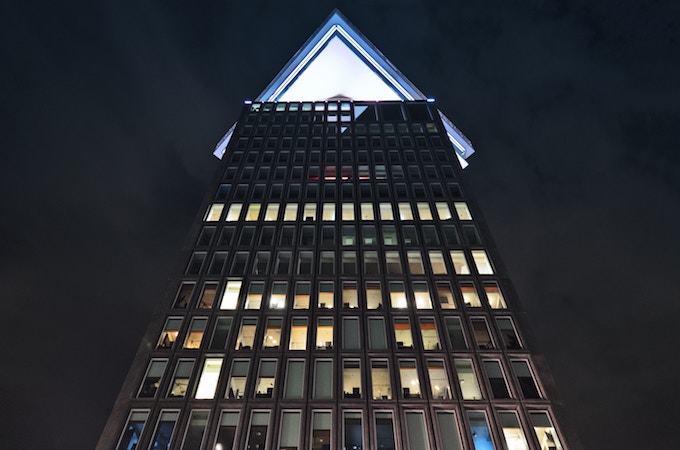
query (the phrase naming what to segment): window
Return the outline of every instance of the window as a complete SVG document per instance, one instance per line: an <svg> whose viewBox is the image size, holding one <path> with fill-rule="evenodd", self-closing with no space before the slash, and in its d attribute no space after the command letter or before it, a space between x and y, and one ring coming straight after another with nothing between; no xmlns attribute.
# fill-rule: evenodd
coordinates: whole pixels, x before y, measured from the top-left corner
<svg viewBox="0 0 680 450"><path fill-rule="evenodd" d="M264 218L265 221L276 221L278 217L279 206L281 206L277 203L272 203L267 206L267 207Z"/></svg>
<svg viewBox="0 0 680 450"><path fill-rule="evenodd" d="M193 289L196 283L182 283L178 291L173 307L177 309L182 309L187 307L191 300Z"/></svg>
<svg viewBox="0 0 680 450"><path fill-rule="evenodd" d="M331 431L331 411L314 411L312 418L312 445L311 450L326 450L332 448Z"/></svg>
<svg viewBox="0 0 680 450"><path fill-rule="evenodd" d="M376 439L375 444L375 448L379 448L382 450L395 450L396 447L395 442L394 433L393 416L392 412L375 412L375 435Z"/></svg>
<svg viewBox="0 0 680 450"><path fill-rule="evenodd" d="M498 284L494 282L485 282L484 285L484 290L486 294L489 305L494 309L506 309L507 307L505 300Z"/></svg>
<svg viewBox="0 0 680 450"><path fill-rule="evenodd" d="M413 220L413 213L411 209L411 207L409 203L408 203L403 202L398 204L399 218L399 219L403 221L406 220Z"/></svg>
<svg viewBox="0 0 680 450"><path fill-rule="evenodd" d="M272 398L275 384L276 370L277 360L262 360L260 363L255 390L255 398Z"/></svg>
<svg viewBox="0 0 680 450"><path fill-rule="evenodd" d="M308 309L310 304L311 282L299 281L296 283L293 309Z"/></svg>
<svg viewBox="0 0 680 450"><path fill-rule="evenodd" d="M228 222L238 221L243 205L239 203L234 203L230 205L227 215L225 219Z"/></svg>
<svg viewBox="0 0 680 450"><path fill-rule="evenodd" d="M342 294L343 308L358 308L358 301L357 282L342 282Z"/></svg>
<svg viewBox="0 0 680 450"><path fill-rule="evenodd" d="M413 349L413 341L410 324L410 321L408 317L394 317L394 330L396 343L398 349L406 349L404 348Z"/></svg>
<svg viewBox="0 0 680 450"><path fill-rule="evenodd" d="M286 280L281 282L273 282L271 290L272 288L269 304L269 309L284 309L286 305L287 284Z"/></svg>
<svg viewBox="0 0 680 450"><path fill-rule="evenodd" d="M249 252L237 252L232 263L232 266L230 274L233 275L244 275L248 261L249 256Z"/></svg>
<svg viewBox="0 0 680 450"><path fill-rule="evenodd" d="M470 270L465 257L463 251L459 250L454 250L450 252L450 254L456 275L463 275L470 274Z"/></svg>
<svg viewBox="0 0 680 450"><path fill-rule="evenodd" d="M266 226L262 228L262 229L259 241L259 244L265 246L269 246L273 244L274 240L274 236L275 228L270 226Z"/></svg>
<svg viewBox="0 0 680 450"><path fill-rule="evenodd" d="M506 349L511 350L517 350L521 349L521 344L516 332L513 324L512 319L504 317L505 318L496 318L497 322L500 332L502 338Z"/></svg>
<svg viewBox="0 0 680 450"><path fill-rule="evenodd" d="M225 226L222 231L219 242L218 241L218 246L223 247L231 245L236 228L233 226Z"/></svg>
<svg viewBox="0 0 680 450"><path fill-rule="evenodd" d="M432 309L432 303L428 285L427 282L413 282L413 290L417 309Z"/></svg>
<svg viewBox="0 0 680 450"><path fill-rule="evenodd" d="M361 379L360 360L349 359L351 360L343 360L343 397L346 398L357 399L361 398Z"/></svg>
<svg viewBox="0 0 680 450"><path fill-rule="evenodd" d="M221 416L215 445L215 449L229 450L233 450L239 418L239 411L224 411Z"/></svg>
<svg viewBox="0 0 680 450"><path fill-rule="evenodd" d="M456 307L453 292L451 286L448 282L437 282L437 293L438 295L440 308L445 309L455 309Z"/></svg>
<svg viewBox="0 0 680 450"><path fill-rule="evenodd" d="M222 298L220 306L220 310L232 310L236 309L239 297L242 284L242 281L238 280L228 280Z"/></svg>
<svg viewBox="0 0 680 450"><path fill-rule="evenodd" d="M185 273L192 275L197 275L200 271L203 264L206 258L206 252L194 252L190 260Z"/></svg>
<svg viewBox="0 0 680 450"><path fill-rule="evenodd" d="M487 323L485 319L480 317L471 318L472 327L476 342L479 349L490 349L494 348L493 342L491 337L489 331Z"/></svg>
<svg viewBox="0 0 680 450"><path fill-rule="evenodd" d="M381 220L394 220L393 212L392 211L392 207L390 203L380 203L379 205L380 217Z"/></svg>
<svg viewBox="0 0 680 450"><path fill-rule="evenodd" d="M386 251L385 254L386 261L387 273L391 275L396 274L402 274L403 272L399 252L395 251Z"/></svg>
<svg viewBox="0 0 680 450"><path fill-rule="evenodd" d="M374 214L373 207L372 203L361 203L361 220L370 220L370 221L374 220Z"/></svg>
<svg viewBox="0 0 680 450"><path fill-rule="evenodd" d="M529 415L533 427L540 446L540 450L564 450L559 440L555 429L552 424L547 412L531 412Z"/></svg>
<svg viewBox="0 0 680 450"><path fill-rule="evenodd" d="M510 398L510 395L501 366L499 361L483 361L484 367L490 387L493 398L500 399L505 399Z"/></svg>
<svg viewBox="0 0 680 450"><path fill-rule="evenodd" d="M270 258L270 251L260 251L255 254L255 259L252 270L252 273L256 275L264 275L268 274Z"/></svg>
<svg viewBox="0 0 680 450"><path fill-rule="evenodd" d="M304 382L304 376L305 360L288 360L286 376L286 383L284 389L284 398L289 399L301 399L304 397L306 384Z"/></svg>
<svg viewBox="0 0 680 450"><path fill-rule="evenodd" d="M346 225L342 227L342 246L351 246L355 245L356 239L355 227L352 225Z"/></svg>
<svg viewBox="0 0 680 450"><path fill-rule="evenodd" d="M478 232L476 227L473 225L462 225L463 234L464 234L469 245L473 246L482 244L481 238Z"/></svg>
<svg viewBox="0 0 680 450"><path fill-rule="evenodd" d="M322 275L331 275L335 273L335 253L332 251L322 251L320 257L319 273Z"/></svg>
<svg viewBox="0 0 680 450"><path fill-rule="evenodd" d="M306 203L304 206L303 215L302 219L304 220L302 221L312 221L316 220L316 204L312 203Z"/></svg>
<svg viewBox="0 0 680 450"><path fill-rule="evenodd" d="M319 283L318 308L322 309L334 307L334 281L323 281Z"/></svg>
<svg viewBox="0 0 680 450"><path fill-rule="evenodd" d="M415 226L411 225L404 225L402 228L403 239L403 243L407 245L418 245L418 238Z"/></svg>
<svg viewBox="0 0 680 450"><path fill-rule="evenodd" d="M132 410L126 424L118 445L117 450L129 450L137 448L137 445L149 415L149 410Z"/></svg>
<svg viewBox="0 0 680 450"><path fill-rule="evenodd" d="M219 380L219 376L223 360L220 358L206 358L199 380L195 397L197 399L214 399L216 389Z"/></svg>
<svg viewBox="0 0 680 450"><path fill-rule="evenodd" d="M475 449L487 449L492 450L495 448L493 442L485 413L481 411L468 411L468 418L470 425L473 442Z"/></svg>
<svg viewBox="0 0 680 450"><path fill-rule="evenodd" d="M410 274L424 274L424 268L420 251L407 251L407 257L409 268Z"/></svg>
<svg viewBox="0 0 680 450"><path fill-rule="evenodd" d="M382 298L381 285L379 281L371 281L366 283L366 301L368 309L377 309L382 308ZM376 257L377 260L377 254Z"/></svg>
<svg viewBox="0 0 680 450"><path fill-rule="evenodd" d="M463 221L466 220L472 220L472 217L468 208L467 204L464 202L454 202L454 207L458 216L459 220Z"/></svg>
<svg viewBox="0 0 680 450"><path fill-rule="evenodd" d="M242 321L240 330L236 340L235 347L236 350L242 350L240 349L248 350L252 349L254 342L255 333L257 324L257 318L245 317Z"/></svg>
<svg viewBox="0 0 680 450"><path fill-rule="evenodd" d="M451 220L453 217L451 213L450 209L447 203L445 202L436 202L435 206L437 211L438 216L441 221Z"/></svg>
<svg viewBox="0 0 680 450"><path fill-rule="evenodd" d="M332 226L325 226L322 228L321 239L321 246L335 246L335 228Z"/></svg>
<svg viewBox="0 0 680 450"><path fill-rule="evenodd" d="M255 233L255 226L246 226L243 227L239 238L238 245L241 246L249 247L253 245Z"/></svg>
<svg viewBox="0 0 680 450"><path fill-rule="evenodd" d="M468 307L480 307L482 306L474 284L471 282L460 282L460 288L464 303Z"/></svg>
<svg viewBox="0 0 680 450"><path fill-rule="evenodd" d="M389 282L390 296L391 307L398 309L403 309L408 307L405 290L403 282Z"/></svg>
<svg viewBox="0 0 680 450"><path fill-rule="evenodd" d="M378 258L378 251L364 251L364 270L366 275L379 274L380 272L380 268Z"/></svg>
<svg viewBox="0 0 680 450"><path fill-rule="evenodd" d="M322 317L317 319L316 349L332 349L333 345L333 318Z"/></svg>
<svg viewBox="0 0 680 450"><path fill-rule="evenodd" d="M194 317L191 321L183 347L186 349L196 349L200 348L200 347L204 334L208 319L204 317Z"/></svg>
<svg viewBox="0 0 680 450"><path fill-rule="evenodd" d="M421 398L421 389L415 360L399 360L399 369L403 398L407 399L410 398ZM411 447L414 448L422 448L420 447Z"/></svg>
<svg viewBox="0 0 680 450"><path fill-rule="evenodd" d="M177 338L182 321L182 317L169 317L166 321L164 328L161 334L157 344L157 348L162 349L168 349L172 347Z"/></svg>
<svg viewBox="0 0 680 450"><path fill-rule="evenodd" d="M170 448L174 430L179 416L179 411L161 411L158 421L157 428L150 447L152 449L166 450Z"/></svg>
<svg viewBox="0 0 680 450"><path fill-rule="evenodd" d="M262 302L265 284L266 283L258 281L256 282L251 282L246 296L245 305L245 309L260 309Z"/></svg>
<svg viewBox="0 0 680 450"><path fill-rule="evenodd" d="M435 321L433 317L420 317L419 319L423 348L425 350L441 350L441 345Z"/></svg>
<svg viewBox="0 0 680 450"><path fill-rule="evenodd" d="M281 338L282 319L280 318L269 317L266 322L266 326L264 335L262 348L265 349L271 348L272 349L278 349L280 344Z"/></svg>
<svg viewBox="0 0 680 450"><path fill-rule="evenodd" d="M322 215L322 220L325 221L334 221L335 219L335 204L333 203L325 203L323 204Z"/></svg>
<svg viewBox="0 0 680 450"><path fill-rule="evenodd" d="M289 343L289 350L306 350L307 346L308 318L303 317L294 317L291 322L291 329Z"/></svg>
<svg viewBox="0 0 680 450"><path fill-rule="evenodd" d="M217 204L212 204L204 217L204 221L208 222L212 222L219 221L222 214L224 208L224 204L219 203Z"/></svg>
<svg viewBox="0 0 680 450"><path fill-rule="evenodd" d="M213 227L203 227L203 228L197 241L197 246L208 246L211 242L214 235L215 235L216 227L212 226Z"/></svg>
<svg viewBox="0 0 680 450"><path fill-rule="evenodd" d="M292 256L291 252L287 251L281 251L283 252L278 252L276 261L274 269L274 273L280 275L287 275L290 271Z"/></svg>
<svg viewBox="0 0 680 450"><path fill-rule="evenodd" d="M298 411L282 411L281 416L281 424L279 442L278 446L279 450L296 450L300 448L300 439L301 417L301 413Z"/></svg>
<svg viewBox="0 0 680 450"><path fill-rule="evenodd" d="M315 360L315 372L314 377L313 398L316 399L332 399L332 382L333 378L332 371L332 360Z"/></svg>
<svg viewBox="0 0 680 450"><path fill-rule="evenodd" d="M471 250L472 257L476 266L477 270L480 275L491 275L494 273L489 259L485 250Z"/></svg>
<svg viewBox="0 0 680 450"><path fill-rule="evenodd" d="M512 361L511 364L523 395L527 399L536 399L541 398L541 396L527 361Z"/></svg>
<svg viewBox="0 0 680 450"><path fill-rule="evenodd" d="M248 434L247 449L264 449L266 444L267 435L270 413L267 411L252 411L250 428Z"/></svg>
<svg viewBox="0 0 680 450"><path fill-rule="evenodd" d="M455 368L457 373L463 400L478 400L482 398L481 393L474 370L472 360L464 359L455 360Z"/></svg>
<svg viewBox="0 0 680 450"><path fill-rule="evenodd" d="M454 412L450 411L436 411L436 416L439 432L439 436L442 450L462 450L462 447L460 435Z"/></svg>
<svg viewBox="0 0 680 450"><path fill-rule="evenodd" d="M440 360L429 360L427 363L429 380L430 382L432 398L435 399L451 399L452 397L451 391L448 378L445 367L444 362Z"/></svg>
<svg viewBox="0 0 680 450"><path fill-rule="evenodd" d="M424 202L418 202L417 205L418 214L420 218L420 220L433 220L433 218L432 213L428 204Z"/></svg>
<svg viewBox="0 0 680 450"><path fill-rule="evenodd" d="M245 220L248 221L256 221L258 220L261 209L261 204L250 204L248 208L245 216Z"/></svg>
<svg viewBox="0 0 680 450"><path fill-rule="evenodd" d="M242 399L245 394L246 385L250 364L250 360L235 360L233 361L227 385L227 390L226 397L229 399Z"/></svg>
<svg viewBox="0 0 680 450"><path fill-rule="evenodd" d="M383 245L398 245L397 235L395 226L391 225L385 225L382 230L383 238Z"/></svg>
<svg viewBox="0 0 680 450"><path fill-rule="evenodd" d="M387 343L385 329L385 325L384 318L380 317L368 317L369 349L372 350L387 350Z"/></svg>
<svg viewBox="0 0 680 450"><path fill-rule="evenodd" d="M445 320L450 343L454 351L457 350L466 350L467 346L461 323L460 318L456 317L447 317Z"/></svg>
<svg viewBox="0 0 680 450"><path fill-rule="evenodd" d="M441 274L443 275L447 274L447 271L442 252L438 250L432 250L428 252L433 274L437 275Z"/></svg>
<svg viewBox="0 0 680 450"><path fill-rule="evenodd" d="M297 218L297 211L298 205L296 204L288 203L290 204L286 204L283 221L295 221Z"/></svg>
<svg viewBox="0 0 680 450"><path fill-rule="evenodd" d="M363 449L362 413L360 411L356 412L348 411L344 411L344 449Z"/></svg>
<svg viewBox="0 0 680 450"><path fill-rule="evenodd" d="M451 246L460 245L460 240L458 234L454 225L443 225L442 227L447 244Z"/></svg>
<svg viewBox="0 0 680 450"><path fill-rule="evenodd" d="M342 334L342 348L346 350L357 350L361 348L360 344L359 329L359 322L358 318L354 317L343 317L342 320L343 325Z"/></svg>
<svg viewBox="0 0 680 450"><path fill-rule="evenodd" d="M299 254L297 267L296 272L299 275L311 275L313 272L313 252L309 251L300 251Z"/></svg>
<svg viewBox="0 0 680 450"><path fill-rule="evenodd" d="M357 268L356 251L342 251L342 275L355 275L357 272Z"/></svg>
<svg viewBox="0 0 680 450"><path fill-rule="evenodd" d="M154 359L150 361L145 377L138 393L138 397L149 398L155 397L168 361L167 359Z"/></svg>
<svg viewBox="0 0 680 450"><path fill-rule="evenodd" d="M182 450L200 450L208 420L209 415L209 411L199 410L193 410L190 416L185 437L182 446Z"/></svg>
<svg viewBox="0 0 680 450"><path fill-rule="evenodd" d="M212 308L213 306L217 291L218 283L206 282L204 284L202 293L198 303L198 308L207 309Z"/></svg>
<svg viewBox="0 0 680 450"><path fill-rule="evenodd" d="M343 203L342 206L342 220L345 221L352 221L355 219L354 214L354 204L352 203Z"/></svg>
<svg viewBox="0 0 680 450"><path fill-rule="evenodd" d="M408 411L405 413L407 434L408 448L413 449L421 449L426 450L430 448L428 441L424 415L422 411Z"/></svg>
<svg viewBox="0 0 680 450"><path fill-rule="evenodd" d="M182 398L186 396L192 373L195 362L194 360L179 360L176 367L174 375L169 387L168 397L173 398Z"/></svg>

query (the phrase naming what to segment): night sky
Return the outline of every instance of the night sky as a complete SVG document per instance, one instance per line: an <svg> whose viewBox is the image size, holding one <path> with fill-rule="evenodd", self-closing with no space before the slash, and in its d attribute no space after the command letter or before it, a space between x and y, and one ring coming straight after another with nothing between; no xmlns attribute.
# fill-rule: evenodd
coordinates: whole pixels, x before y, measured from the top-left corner
<svg viewBox="0 0 680 450"><path fill-rule="evenodd" d="M546 356L571 421L587 449L677 449L680 432L680 258L680 3L676 1L509 0L497 1L259 1L3 1L0 7L0 269L0 449L93 449L153 312L168 286L168 278L180 263L177 257L218 163L211 151L238 115L243 100L255 97L336 6L471 139L477 151L464 175L469 191L484 214L534 331L537 349Z"/></svg>

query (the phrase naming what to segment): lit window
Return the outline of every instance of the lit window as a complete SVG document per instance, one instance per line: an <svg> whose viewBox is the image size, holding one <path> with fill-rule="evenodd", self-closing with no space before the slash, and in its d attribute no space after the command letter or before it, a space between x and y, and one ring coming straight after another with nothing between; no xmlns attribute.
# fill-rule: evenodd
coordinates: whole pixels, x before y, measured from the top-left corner
<svg viewBox="0 0 680 450"><path fill-rule="evenodd" d="M149 415L149 410L133 410L130 415L118 444L117 450L128 450L137 448L137 445Z"/></svg>
<svg viewBox="0 0 680 450"><path fill-rule="evenodd" d="M221 301L220 309L225 310L232 310L236 309L240 292L242 285L242 281L238 280L231 280L227 282Z"/></svg>
<svg viewBox="0 0 680 450"><path fill-rule="evenodd" d="M468 411L468 418L473 438L474 447L477 449L485 449L494 450L494 446L485 412L481 411Z"/></svg>
<svg viewBox="0 0 680 450"><path fill-rule="evenodd" d="M231 399L241 399L244 397L249 368L250 366L250 360L233 360L231 369L227 386L226 398Z"/></svg>
<svg viewBox="0 0 680 450"><path fill-rule="evenodd" d="M332 360L316 360L315 362L313 396L314 399L331 399L333 396L333 376L332 372L333 368L333 364ZM318 447L319 449L323 449L323 447Z"/></svg>
<svg viewBox="0 0 680 450"><path fill-rule="evenodd" d="M494 273L489 259L485 250L472 250L472 256L476 266L477 270L480 275L491 275Z"/></svg>
<svg viewBox="0 0 680 450"><path fill-rule="evenodd" d="M467 345L462 327L461 320L457 317L447 317L445 320L448 334L451 346L455 350L465 350L468 348Z"/></svg>
<svg viewBox="0 0 680 450"><path fill-rule="evenodd" d="M463 275L470 274L470 270L466 259L463 251L459 250L454 250L450 252L450 254L456 275Z"/></svg>
<svg viewBox="0 0 680 450"><path fill-rule="evenodd" d="M390 377L389 366L387 360L373 360L371 363L371 375L372 395L373 399L392 399L392 391Z"/></svg>
<svg viewBox="0 0 680 450"><path fill-rule="evenodd" d="M281 338L282 324L282 318L273 318L271 317L267 319L265 331L262 348L265 349L271 348L274 349L278 349L280 345Z"/></svg>
<svg viewBox="0 0 680 450"><path fill-rule="evenodd" d="M464 400L478 400L482 398L481 393L474 370L472 360L464 359L455 360L455 367L460 385L462 396Z"/></svg>
<svg viewBox="0 0 680 450"><path fill-rule="evenodd" d="M421 398L421 389L415 360L399 360L399 369L403 398L407 399L412 398ZM413 448L428 448L426 447L410 447Z"/></svg>
<svg viewBox="0 0 680 450"><path fill-rule="evenodd" d="M277 360L262 360L260 363L255 390L255 398L272 398L276 379L276 370Z"/></svg>
<svg viewBox="0 0 680 450"><path fill-rule="evenodd" d="M301 317L293 317L291 324L291 328L289 344L289 350L306 350L307 346L308 319Z"/></svg>
<svg viewBox="0 0 680 450"><path fill-rule="evenodd" d="M231 204L229 209L225 220L228 222L238 221L242 208L243 205L239 203L233 203L235 204Z"/></svg>
<svg viewBox="0 0 680 450"><path fill-rule="evenodd" d="M279 442L279 449L284 450L299 450L300 444L301 413L298 411L283 411L281 414L281 422Z"/></svg>
<svg viewBox="0 0 680 450"><path fill-rule="evenodd" d="M394 328L396 344L398 349L413 348L413 341L409 318L405 317L394 317Z"/></svg>
<svg viewBox="0 0 680 450"><path fill-rule="evenodd" d="M452 289L450 284L446 282L437 282L437 292L439 300L440 307L443 309L455 309L456 306Z"/></svg>
<svg viewBox="0 0 680 450"><path fill-rule="evenodd" d="M491 388L491 393L495 399L505 399L510 398L510 396L503 372L499 361L484 361L484 366L488 381Z"/></svg>
<svg viewBox="0 0 680 450"><path fill-rule="evenodd" d="M286 204L283 221L295 221L297 218L297 211L298 205L296 204Z"/></svg>
<svg viewBox="0 0 680 450"><path fill-rule="evenodd" d="M437 329L436 324L434 318L430 317L421 317L419 318L423 349L426 350L440 350L441 346Z"/></svg>
<svg viewBox="0 0 680 450"><path fill-rule="evenodd" d="M281 206L277 203L273 203L268 205L265 213L264 221L276 221L278 217L279 206Z"/></svg>
<svg viewBox="0 0 680 450"><path fill-rule="evenodd" d="M159 340L157 344L157 348L162 349L168 349L172 347L177 338L182 321L182 317L171 317L166 320L164 328L160 336Z"/></svg>
<svg viewBox="0 0 680 450"><path fill-rule="evenodd" d="M447 203L445 202L436 202L436 204L435 204L439 220L443 221L452 219L453 217L451 213L450 209Z"/></svg>
<svg viewBox="0 0 680 450"><path fill-rule="evenodd" d="M236 431L238 425L240 412L236 411L224 411L220 419L216 443L215 444L215 449L232 450L235 441Z"/></svg>
<svg viewBox="0 0 680 450"><path fill-rule="evenodd" d="M361 203L361 220L374 220L374 216L373 205L372 203Z"/></svg>
<svg viewBox="0 0 680 450"><path fill-rule="evenodd" d="M301 399L303 398L306 385L304 382L305 360L291 360L289 359L287 364L286 379L284 390L284 398L289 399Z"/></svg>
<svg viewBox="0 0 680 450"><path fill-rule="evenodd" d="M353 221L354 219L354 204L352 203L343 203L342 206L342 220L345 221Z"/></svg>
<svg viewBox="0 0 680 450"><path fill-rule="evenodd" d="M324 281L319 283L318 308L324 309L327 308L334 308L334 285L333 281Z"/></svg>
<svg viewBox="0 0 680 450"><path fill-rule="evenodd" d="M250 204L247 210L245 218L246 221L254 221L258 220L261 208L261 204Z"/></svg>
<svg viewBox="0 0 680 450"><path fill-rule="evenodd" d="M439 360L435 361L431 360L427 362L429 381L430 381L432 397L434 399L451 399L452 397L450 386L444 363L443 361Z"/></svg>
<svg viewBox="0 0 680 450"><path fill-rule="evenodd" d="M403 221L406 220L413 220L413 215L410 204L402 202L398 204L399 218L399 219Z"/></svg>
<svg viewBox="0 0 680 450"><path fill-rule="evenodd" d="M408 305L405 290L403 282L389 282L390 298L391 308L403 309L408 307Z"/></svg>
<svg viewBox="0 0 680 450"><path fill-rule="evenodd" d="M213 399L215 395L222 363L223 362L222 358L206 358L199 380L195 397L197 399Z"/></svg>
<svg viewBox="0 0 680 450"><path fill-rule="evenodd" d="M432 301L427 282L413 282L413 289L416 307L418 309L432 309Z"/></svg>
<svg viewBox="0 0 680 450"><path fill-rule="evenodd" d="M442 252L438 250L432 250L428 252L433 274L437 275L442 274L447 274L446 266L444 260Z"/></svg>
<svg viewBox="0 0 680 450"><path fill-rule="evenodd" d="M432 212L431 211L428 203L423 202L419 202L418 201L417 206L418 213L420 220L433 220Z"/></svg>
<svg viewBox="0 0 680 450"><path fill-rule="evenodd" d="M422 258L420 251L407 251L407 258L408 262L409 270L412 274L424 274L424 268Z"/></svg>
<svg viewBox="0 0 680 450"><path fill-rule="evenodd" d="M311 450L324 450L332 448L331 431L331 426L332 422L331 417L331 411L327 412L313 411L312 428L312 445Z"/></svg>
<svg viewBox="0 0 680 450"><path fill-rule="evenodd" d="M205 331L208 319L203 317L196 317L192 319L184 344L184 348L191 349L196 349L200 348Z"/></svg>
<svg viewBox="0 0 680 450"><path fill-rule="evenodd" d="M497 283L493 282L484 283L484 290L486 294L489 305L494 309L506 309L507 307L505 300L499 287Z"/></svg>
<svg viewBox="0 0 680 450"><path fill-rule="evenodd" d="M324 203L323 205L322 216L322 220L325 221L334 221L335 219L335 204L331 203Z"/></svg>
<svg viewBox="0 0 680 450"><path fill-rule="evenodd" d="M524 398L529 399L536 399L541 398L540 392L532 374L531 370L527 361L512 361L511 364L520 386Z"/></svg>
<svg viewBox="0 0 680 450"><path fill-rule="evenodd" d="M267 432L269 423L270 415L269 411L253 411L252 413L250 427L248 435L247 448L250 449L264 449L267 442Z"/></svg>
<svg viewBox="0 0 680 450"><path fill-rule="evenodd" d="M255 318L247 317L242 319L242 323L236 340L235 347L236 350L248 350L252 349L254 342L256 328L257 324L257 319Z"/></svg>
<svg viewBox="0 0 680 450"><path fill-rule="evenodd" d="M360 360L343 360L343 397L355 399L361 398L361 379ZM360 447L348 447L351 448L362 448Z"/></svg>
<svg viewBox="0 0 680 450"><path fill-rule="evenodd" d="M540 446L540 450L564 450L559 440L555 429L551 422L547 412L530 412L530 419Z"/></svg>
<svg viewBox="0 0 680 450"><path fill-rule="evenodd" d="M383 241L384 245L398 245L397 235L395 226L391 225L385 225L382 230L383 234Z"/></svg>
<svg viewBox="0 0 680 450"><path fill-rule="evenodd" d="M296 282L295 293L293 308L296 309L308 309L310 304L311 284L310 282Z"/></svg>
<svg viewBox="0 0 680 450"><path fill-rule="evenodd" d="M379 205L380 217L381 220L394 220L393 212L392 209L392 205L389 203L380 203Z"/></svg>
<svg viewBox="0 0 680 450"><path fill-rule="evenodd" d="M205 430L208 423L209 411L199 410L195 410L191 412L182 448L187 450L200 448L203 441Z"/></svg>
<svg viewBox="0 0 680 450"><path fill-rule="evenodd" d="M333 318L318 318L317 323L316 346L317 349L331 349L333 346Z"/></svg>
<svg viewBox="0 0 680 450"><path fill-rule="evenodd" d="M359 322L358 317L343 317L342 322L343 326L342 331L342 348L345 350L356 350L360 349Z"/></svg>
<svg viewBox="0 0 680 450"><path fill-rule="evenodd" d="M366 282L366 301L368 309L377 309L382 308L382 300L381 285L379 281L372 281L370 282Z"/></svg>
<svg viewBox="0 0 680 450"><path fill-rule="evenodd" d="M359 165L358 170L358 174L359 180L368 180L370 179L369 166L367 165Z"/></svg>
<svg viewBox="0 0 680 450"><path fill-rule="evenodd" d="M282 309L286 307L287 284L286 280L281 282L274 282L272 285L272 289L269 304L269 309Z"/></svg>
<svg viewBox="0 0 680 450"><path fill-rule="evenodd" d="M342 246L351 246L355 245L356 239L355 227L352 225L343 225L342 228Z"/></svg>
<svg viewBox="0 0 680 450"><path fill-rule="evenodd" d="M147 371L139 391L138 393L138 397L151 398L155 396L158 389L164 372L168 362L168 359L153 359L149 364Z"/></svg>
<svg viewBox="0 0 680 450"><path fill-rule="evenodd" d="M150 448L153 449L169 449L173 437L174 431L179 415L179 411L161 411L155 433Z"/></svg>
<svg viewBox="0 0 680 450"><path fill-rule="evenodd" d="M375 175L376 179L387 179L387 174L386 167L383 165L376 165L375 168Z"/></svg>
<svg viewBox="0 0 680 450"><path fill-rule="evenodd" d="M219 221L224 208L224 204L212 204L210 208L207 212L205 216L204 221L210 222Z"/></svg>
<svg viewBox="0 0 680 450"><path fill-rule="evenodd" d="M454 202L454 207L458 216L459 220L472 220L472 217L467 205L465 202Z"/></svg>
<svg viewBox="0 0 680 450"><path fill-rule="evenodd" d="M480 307L482 306L474 284L471 282L461 282L460 287L464 303L468 307Z"/></svg>
<svg viewBox="0 0 680 450"><path fill-rule="evenodd" d="M402 274L403 272L399 254L397 251L387 251L385 253L387 272L389 274Z"/></svg>
<svg viewBox="0 0 680 450"><path fill-rule="evenodd" d="M385 332L385 323L383 317L369 317L368 322L369 345L369 349L374 350L387 350L387 342Z"/></svg>
<svg viewBox="0 0 680 450"><path fill-rule="evenodd" d="M304 205L303 216L303 220L306 221L312 221L316 220L316 204L311 203L307 203Z"/></svg>
<svg viewBox="0 0 680 450"><path fill-rule="evenodd" d="M263 295L264 291L264 282L251 282L248 291L246 298L245 305L245 309L260 309L262 302Z"/></svg>
<svg viewBox="0 0 680 450"><path fill-rule="evenodd" d="M519 423L519 422L516 412L504 411L499 413L500 421L502 426L503 434L508 448L515 450L528 450L529 448L526 438ZM557 448L553 446L548 448Z"/></svg>

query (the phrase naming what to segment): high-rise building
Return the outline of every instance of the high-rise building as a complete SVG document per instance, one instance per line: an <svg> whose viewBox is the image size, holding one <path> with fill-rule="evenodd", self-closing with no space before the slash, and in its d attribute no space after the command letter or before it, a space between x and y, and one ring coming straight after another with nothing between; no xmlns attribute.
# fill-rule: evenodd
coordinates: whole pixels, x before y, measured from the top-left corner
<svg viewBox="0 0 680 450"><path fill-rule="evenodd" d="M194 228L192 246L185 251L181 270L142 344L98 445L99 450L165 449L208 450L258 449L443 449L567 449L567 438L555 419L559 416L542 362L530 352L518 324L515 296L483 222L464 185L460 172L473 150L469 142L440 111L338 12L334 12L257 99L245 102L241 116L214 151L223 161Z"/></svg>

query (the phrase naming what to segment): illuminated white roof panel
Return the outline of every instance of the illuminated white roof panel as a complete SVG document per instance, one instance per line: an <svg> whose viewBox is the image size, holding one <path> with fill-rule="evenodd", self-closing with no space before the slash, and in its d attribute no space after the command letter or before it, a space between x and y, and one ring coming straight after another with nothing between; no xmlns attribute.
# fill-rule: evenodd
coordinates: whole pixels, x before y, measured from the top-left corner
<svg viewBox="0 0 680 450"><path fill-rule="evenodd" d="M346 98L358 101L392 101L427 100L426 96L414 85L374 46L336 10L321 26L298 51L255 101L263 102L321 101L333 98ZM447 133L462 164L474 151L468 139L440 112ZM214 154L221 159L235 127L233 126L216 147Z"/></svg>

